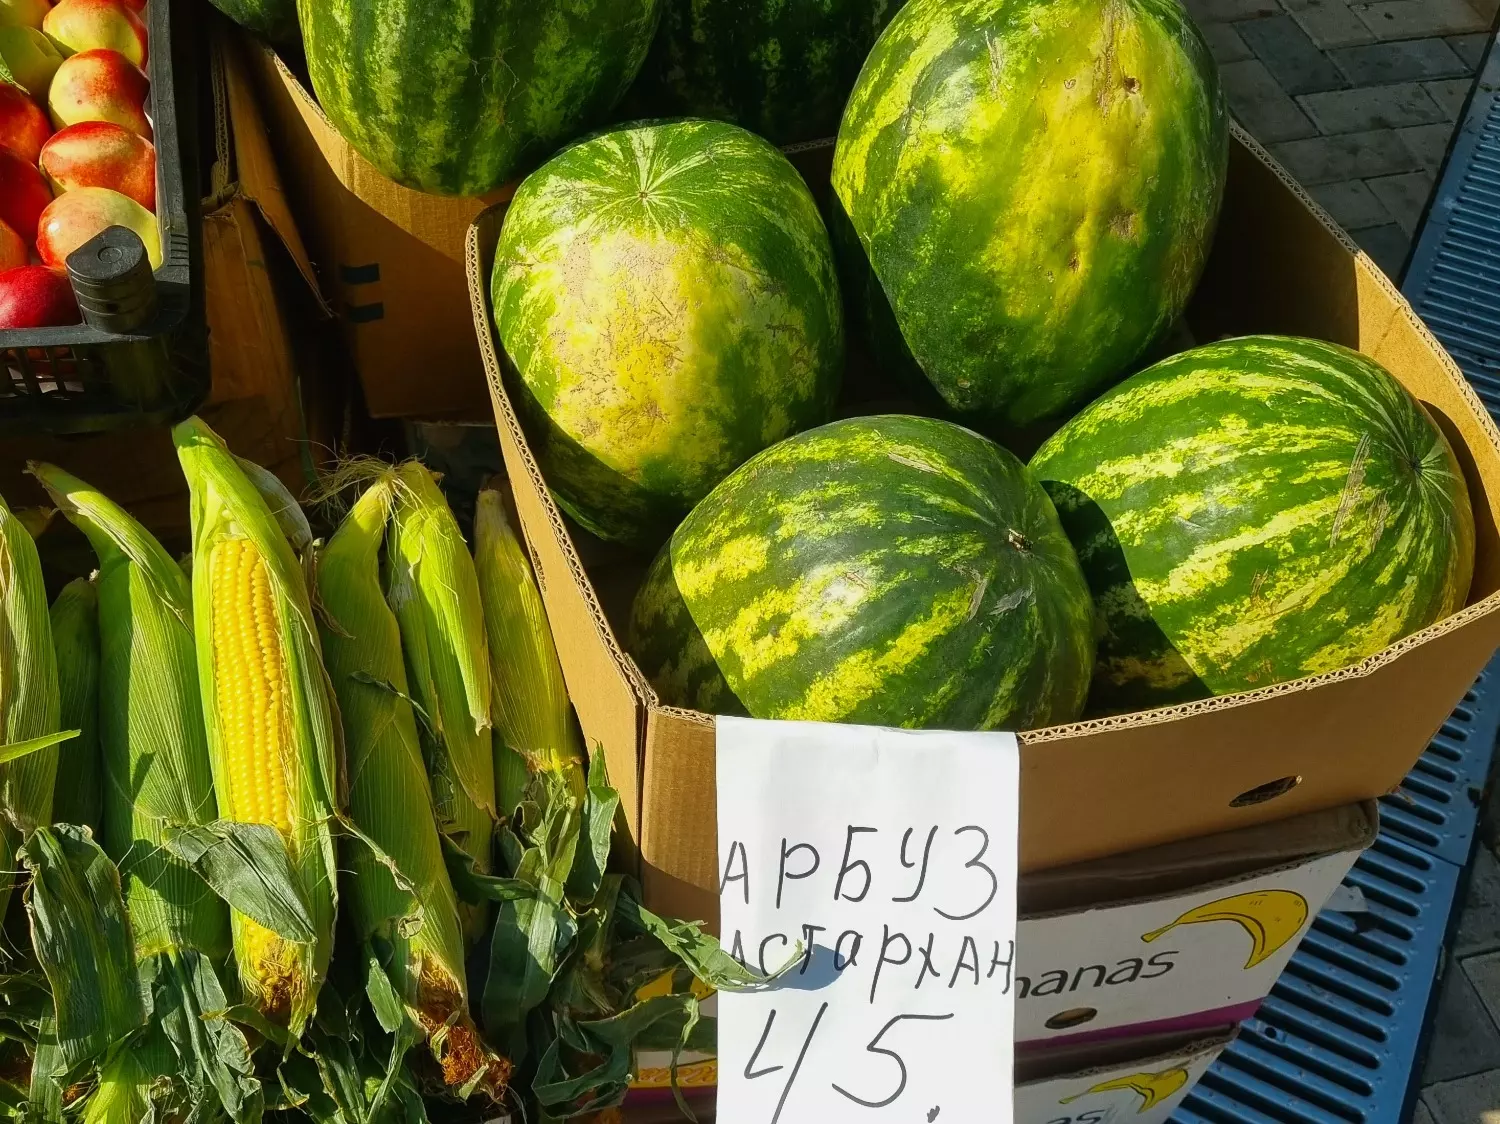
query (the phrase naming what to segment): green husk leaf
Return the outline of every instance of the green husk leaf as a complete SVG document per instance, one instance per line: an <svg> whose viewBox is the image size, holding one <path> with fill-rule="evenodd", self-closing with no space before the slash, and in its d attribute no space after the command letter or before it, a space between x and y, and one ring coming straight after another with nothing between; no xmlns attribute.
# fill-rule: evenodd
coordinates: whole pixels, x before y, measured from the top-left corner
<svg viewBox="0 0 1500 1124"><path fill-rule="evenodd" d="M583 813L586 845L578 850L567 884L567 897L578 902L591 902L599 890L610 854L613 824L620 807L619 794L610 787L602 747L597 745L591 757Z"/></svg>
<svg viewBox="0 0 1500 1124"><path fill-rule="evenodd" d="M253 462L235 455L233 460L260 494L277 525L295 552L300 555L306 552L313 543L312 529L305 513L284 483L275 473Z"/></svg>
<svg viewBox="0 0 1500 1124"><path fill-rule="evenodd" d="M52 747L76 738L83 732L79 729L69 729L17 742L0 745L0 764L13 762L47 748Z"/></svg>
<svg viewBox="0 0 1500 1124"><path fill-rule="evenodd" d="M229 1005L211 961L196 950L187 949L147 958L139 966L143 983L152 994L155 1023L171 1046L180 1067L172 1072L181 1074L189 1086L194 1104L212 1101L214 1096L233 1122L252 1124L261 1118L265 1097L255 1074L250 1047L242 1031L226 1016Z"/></svg>
<svg viewBox="0 0 1500 1124"><path fill-rule="evenodd" d="M281 833L271 825L219 820L205 825L170 825L163 831L163 844L173 855L196 871L220 897L235 909L289 941L310 945L317 937L317 930Z"/></svg>
<svg viewBox="0 0 1500 1124"><path fill-rule="evenodd" d="M70 1075L146 1022L147 1016L135 963L134 948L118 872L85 829L67 824L33 831L19 855L32 877L25 896L35 952L53 991L61 1078Z"/></svg>
<svg viewBox="0 0 1500 1124"><path fill-rule="evenodd" d="M795 966L800 957L794 955L775 973L765 976L741 964L721 948L717 940L702 930L701 923L666 921L644 907L630 889L621 894L618 906L618 923L625 932L648 934L685 964L703 984L721 991L753 990L764 986Z"/></svg>
<svg viewBox="0 0 1500 1124"><path fill-rule="evenodd" d="M65 585L54 601L49 614L58 668L62 725L80 731L61 752L52 814L55 821L90 826L98 835L102 808L102 786L99 732L99 688L100 662L99 599L94 582L79 577Z"/></svg>

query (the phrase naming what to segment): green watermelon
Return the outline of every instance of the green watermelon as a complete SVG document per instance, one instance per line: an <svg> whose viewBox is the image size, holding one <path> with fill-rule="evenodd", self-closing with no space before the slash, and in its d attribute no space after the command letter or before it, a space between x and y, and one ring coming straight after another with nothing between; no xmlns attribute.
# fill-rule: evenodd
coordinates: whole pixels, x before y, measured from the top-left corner
<svg viewBox="0 0 1500 1124"><path fill-rule="evenodd" d="M1220 205L1227 166L1227 113L1215 69L1204 41L1177 0L910 0L886 28L863 68L840 127L833 169L835 241L851 298L876 358L889 369L923 374L953 411L1002 430L1020 430L1059 416L1126 371L1181 314L1204 265Z"/></svg>
<svg viewBox="0 0 1500 1124"><path fill-rule="evenodd" d="M213 5L237 23L279 45L296 42L298 38L298 20L295 0L212 0Z"/></svg>
<svg viewBox="0 0 1500 1124"><path fill-rule="evenodd" d="M322 108L345 139L387 177L417 190L450 195L479 195L498 187L565 141L602 121L635 77L648 49L658 21L658 0L482 0L297 0L309 72Z"/></svg>
<svg viewBox="0 0 1500 1124"><path fill-rule="evenodd" d="M509 366L510 383L547 480L563 509L600 538L657 545L689 509L735 467L762 448L830 417L844 364L842 314L831 248L815 202L793 166L771 144L733 125L709 121L640 124L606 132L566 149L524 182L508 211L496 253L492 284L494 320Z"/></svg>
<svg viewBox="0 0 1500 1124"><path fill-rule="evenodd" d="M1105 711L1131 710L1248 690L1350 666L1464 606L1474 567L1474 523L1464 479L1446 438L1420 404L1382 366L1350 350L1320 341L1264 336L1229 340L1178 354L1126 380L1060 429L1036 454L1030 466L1052 496L1090 582L1104 629L1091 705Z"/></svg>
<svg viewBox="0 0 1500 1124"><path fill-rule="evenodd" d="M682 522L654 563L635 600L627 644L641 668L668 704L757 717L948 729L1027 729L1074 719L1084 703L1094 652L1093 611L1085 581L1050 500L1022 463L995 443L950 422L901 414L841 420L790 438L758 454L725 480Z"/></svg>
<svg viewBox="0 0 1500 1124"><path fill-rule="evenodd" d="M788 144L834 136L854 81L873 43L904 0L663 0L662 24L626 107L646 115L682 115L733 121L777 143Z"/></svg>

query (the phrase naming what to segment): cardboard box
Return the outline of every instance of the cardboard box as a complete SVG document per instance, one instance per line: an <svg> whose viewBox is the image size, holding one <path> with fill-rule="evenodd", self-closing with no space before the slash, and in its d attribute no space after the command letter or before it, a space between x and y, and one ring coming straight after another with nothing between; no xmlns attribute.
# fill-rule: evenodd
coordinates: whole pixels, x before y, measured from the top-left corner
<svg viewBox="0 0 1500 1124"><path fill-rule="evenodd" d="M211 397L199 413L238 453L274 471L297 494L311 482L314 461L332 453L330 385L320 372L303 371L299 328L328 315L311 285L311 270L296 227L285 205L276 168L245 73L216 38L212 55L215 160L209 176L210 194L203 204L204 283L212 378ZM45 504L45 493L23 470L28 459L49 460L102 487L178 554L190 547L187 488L167 428L158 426L66 437L40 437L0 442L0 492L17 507ZM92 555L79 535L72 554L56 530L48 537L48 558L92 569Z"/></svg>
<svg viewBox="0 0 1500 1124"><path fill-rule="evenodd" d="M1216 1059L1233 1041L1236 1030L1228 1028L1190 1040L1146 1039L1109 1047L1062 1053L1017 1064L1013 1124L1106 1124L1127 1120L1135 1124L1162 1124L1169 1119Z"/></svg>
<svg viewBox="0 0 1500 1124"><path fill-rule="evenodd" d="M511 197L514 185L480 199L435 196L405 188L386 178L346 143L323 113L313 95L273 51L245 37L239 45L253 72L295 211L308 238L321 281L339 315L362 385L367 407L373 417L462 417L488 421L490 408L480 353L473 333L464 268L464 242L468 225L491 203Z"/></svg>
<svg viewBox="0 0 1500 1124"><path fill-rule="evenodd" d="M1021 869L1036 871L1335 807L1382 795L1396 787L1500 642L1500 434L1460 372L1390 282L1246 133L1235 128L1224 209L1210 263L1184 320L1196 340L1266 331L1318 337L1356 348L1380 362L1426 405L1450 437L1466 475L1477 522L1476 570L1467 607L1354 667L1249 693L1021 733ZM485 293L504 207L482 214L469 235L468 265L475 320L485 358L502 448L570 690L588 742L602 747L637 844L647 903L667 916L717 918L713 716L663 706L618 641L640 571L605 553L587 562L549 493L506 392ZM809 183L826 185L827 151L798 154Z"/></svg>
<svg viewBox="0 0 1500 1124"><path fill-rule="evenodd" d="M1368 802L1023 877L1018 888L1020 913L1014 971L1016 1003L1015 1039L1021 1051L1160 1033L1185 1033L1237 1023L1252 1016L1361 852L1374 841L1378 828L1378 807Z"/></svg>

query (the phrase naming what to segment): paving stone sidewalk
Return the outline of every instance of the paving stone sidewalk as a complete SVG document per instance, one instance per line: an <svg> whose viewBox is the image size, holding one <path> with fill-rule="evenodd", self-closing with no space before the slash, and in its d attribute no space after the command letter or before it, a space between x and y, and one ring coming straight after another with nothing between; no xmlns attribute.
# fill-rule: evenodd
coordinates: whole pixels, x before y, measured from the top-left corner
<svg viewBox="0 0 1500 1124"><path fill-rule="evenodd" d="M1499 0L1185 0L1218 60L1229 103L1238 119L1311 193L1389 274L1401 267L1485 47Z"/></svg>

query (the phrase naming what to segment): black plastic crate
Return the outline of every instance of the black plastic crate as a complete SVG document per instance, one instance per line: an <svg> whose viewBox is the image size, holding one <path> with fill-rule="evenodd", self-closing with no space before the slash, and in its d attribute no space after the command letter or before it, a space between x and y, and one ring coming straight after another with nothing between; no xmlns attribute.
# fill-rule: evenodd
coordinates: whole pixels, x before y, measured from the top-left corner
<svg viewBox="0 0 1500 1124"><path fill-rule="evenodd" d="M0 435L83 432L177 421L193 412L207 396L210 386L203 298L197 155L198 46L185 0L151 0L147 8L149 98L157 162L157 216L164 264L153 273L155 314L129 332L111 332L87 325L0 331Z"/></svg>

